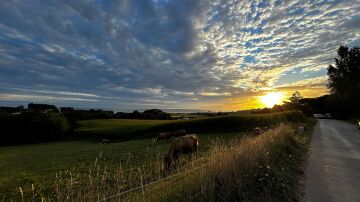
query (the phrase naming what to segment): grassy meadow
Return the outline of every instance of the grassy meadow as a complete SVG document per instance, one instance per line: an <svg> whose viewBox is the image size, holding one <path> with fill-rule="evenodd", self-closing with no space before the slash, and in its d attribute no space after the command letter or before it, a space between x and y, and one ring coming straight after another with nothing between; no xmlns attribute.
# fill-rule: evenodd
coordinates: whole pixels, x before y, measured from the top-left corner
<svg viewBox="0 0 360 202"><path fill-rule="evenodd" d="M143 137L151 128L174 122L173 120L147 120L125 119L96 119L92 120L86 120L77 122L78 128L76 129L76 133L80 138L83 136L97 138L108 138L120 140L124 140L133 139L136 137Z"/></svg>
<svg viewBox="0 0 360 202"><path fill-rule="evenodd" d="M152 138L146 138L106 144L100 144L94 141L66 141L5 147L0 147L0 199L20 198L19 186L27 196L32 194L32 184L34 185L37 193L50 193L53 189L56 174L65 171L72 171L76 173L86 173L96 160L107 166L111 166L116 169L121 165L130 165L134 167L142 166L147 162L158 160L162 160L163 155L169 149L169 143L162 141L158 146L154 146ZM199 134L201 147L199 149L199 153L203 153L209 149L212 141L218 139L220 134L211 133L213 134ZM221 134L221 139L228 139L238 136L242 136L242 133L231 133Z"/></svg>
<svg viewBox="0 0 360 202"><path fill-rule="evenodd" d="M78 122L79 128L75 131L75 135L80 138L90 138L97 139L106 138L117 141L122 141L134 139L141 139L156 136L156 133L166 131L172 131L181 129L185 129L189 133L215 133L240 132L251 130L255 127L267 127L276 125L283 122L298 122L305 121L306 117L301 112L295 111L288 112L285 112L269 114L255 114L235 115L231 115L212 117L203 117L186 120L141 120L119 119L93 120L87 120Z"/></svg>
<svg viewBox="0 0 360 202"><path fill-rule="evenodd" d="M167 121L149 120L90 120L78 122L79 127L76 132L77 135L95 138L47 143L4 147L0 147L0 200L7 201L11 199L16 201L21 199L30 200L50 199L57 201L92 201L133 188L140 185L155 181L174 174L182 173L187 170L210 161L217 148L232 148L230 142L251 141L246 132L258 125L272 127L284 122L296 127L296 125L307 120L298 112L290 112L270 115L251 115L180 120ZM198 156L190 161L183 159L178 167L170 173L164 173L163 168L163 156L170 144L164 141L155 146L153 142L154 133L158 131L167 131L176 129L184 129L198 134L200 143ZM146 190L157 189L158 186L147 189L142 193L134 192L127 196L129 200L136 200L145 195ZM123 140L105 144L98 144L101 137L111 137L115 140ZM148 195L154 201L171 199L176 196L163 195L159 198ZM176 187L176 180L163 183L170 183ZM225 159L217 159L219 163ZM262 141L271 141L271 138ZM180 182L185 185L189 182ZM178 189L173 189L169 194ZM244 145L248 143L240 143Z"/></svg>

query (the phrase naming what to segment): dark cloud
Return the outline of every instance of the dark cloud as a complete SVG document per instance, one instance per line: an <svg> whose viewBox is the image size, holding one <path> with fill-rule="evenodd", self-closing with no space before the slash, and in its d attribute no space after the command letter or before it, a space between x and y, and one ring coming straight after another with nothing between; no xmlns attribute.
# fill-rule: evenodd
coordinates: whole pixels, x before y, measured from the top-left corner
<svg viewBox="0 0 360 202"><path fill-rule="evenodd" d="M340 26L341 28L347 30L347 31L351 30L352 31L359 30L360 28L360 15L355 15L357 16L351 16L351 18L345 22Z"/></svg>

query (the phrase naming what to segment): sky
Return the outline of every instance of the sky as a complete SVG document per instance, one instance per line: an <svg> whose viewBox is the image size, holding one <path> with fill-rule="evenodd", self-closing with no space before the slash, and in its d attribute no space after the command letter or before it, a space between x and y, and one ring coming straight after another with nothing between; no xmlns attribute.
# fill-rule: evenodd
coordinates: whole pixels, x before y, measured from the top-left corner
<svg viewBox="0 0 360 202"><path fill-rule="evenodd" d="M0 3L0 106L14 106L31 102L44 103L81 108L142 109L158 108L163 109L198 109L214 111L232 111L262 107L261 96L269 92L282 92L285 98L297 90L305 97L315 97L326 93L326 69L329 64L333 64L337 49L341 43L351 47L360 45L360 0L292 0L288 1L278 0L263 1L229 0L198 1L190 0L60 0L7 0Z"/></svg>

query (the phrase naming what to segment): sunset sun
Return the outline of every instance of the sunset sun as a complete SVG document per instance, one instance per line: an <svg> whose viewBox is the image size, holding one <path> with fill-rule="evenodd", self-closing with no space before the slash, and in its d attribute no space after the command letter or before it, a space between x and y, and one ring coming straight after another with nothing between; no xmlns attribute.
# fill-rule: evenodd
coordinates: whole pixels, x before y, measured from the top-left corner
<svg viewBox="0 0 360 202"><path fill-rule="evenodd" d="M261 101L266 107L270 108L274 106L276 104L281 104L284 96L285 95L281 92L269 92L262 96L260 96Z"/></svg>

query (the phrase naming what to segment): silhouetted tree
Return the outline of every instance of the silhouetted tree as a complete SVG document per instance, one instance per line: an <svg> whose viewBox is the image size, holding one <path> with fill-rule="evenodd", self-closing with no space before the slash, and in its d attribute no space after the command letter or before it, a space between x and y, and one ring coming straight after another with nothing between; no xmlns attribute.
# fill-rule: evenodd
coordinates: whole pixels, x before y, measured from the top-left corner
<svg viewBox="0 0 360 202"><path fill-rule="evenodd" d="M148 109L150 110L146 110L142 113L141 117L144 119L160 119L164 120L171 119L171 115L158 109Z"/></svg>
<svg viewBox="0 0 360 202"><path fill-rule="evenodd" d="M293 93L292 96L287 99L290 101L286 101L282 102L285 103L279 107L278 106L276 107L277 111L297 110L299 110L301 109L302 102L300 102L304 99L298 91L297 91Z"/></svg>
<svg viewBox="0 0 360 202"><path fill-rule="evenodd" d="M31 109L35 111L43 111L48 110L53 111L57 111L57 107L53 105L45 104L39 104L29 103L28 105L28 109Z"/></svg>
<svg viewBox="0 0 360 202"><path fill-rule="evenodd" d="M60 107L60 111L64 113L68 112L72 112L75 110L71 107Z"/></svg>
<svg viewBox="0 0 360 202"><path fill-rule="evenodd" d="M289 97L290 102L293 107L293 108L298 109L300 109L301 101L303 98L299 92L297 91L293 93L291 97Z"/></svg>
<svg viewBox="0 0 360 202"><path fill-rule="evenodd" d="M132 112L130 116L132 118L136 119L141 118L141 113L136 110Z"/></svg>
<svg viewBox="0 0 360 202"><path fill-rule="evenodd" d="M338 56L335 60L335 66L329 65L327 70L327 74L329 77L329 81L328 86L330 90L331 96L331 101L333 106L336 107L337 112L345 116L349 115L360 114L360 51L360 47L349 48L346 46L341 45L337 52Z"/></svg>

